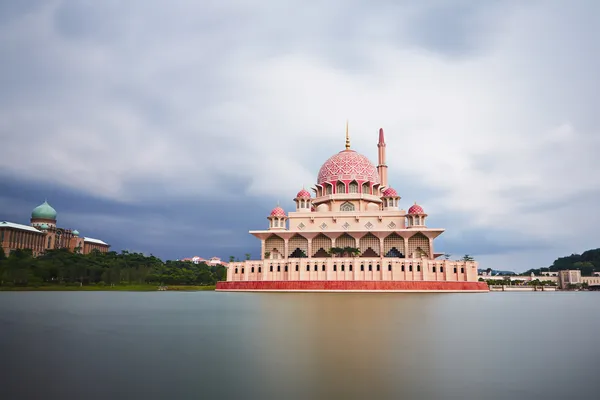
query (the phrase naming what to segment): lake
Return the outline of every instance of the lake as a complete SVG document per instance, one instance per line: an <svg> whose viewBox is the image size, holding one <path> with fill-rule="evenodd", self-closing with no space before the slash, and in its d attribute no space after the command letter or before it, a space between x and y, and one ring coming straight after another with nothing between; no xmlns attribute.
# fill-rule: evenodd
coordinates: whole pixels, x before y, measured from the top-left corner
<svg viewBox="0 0 600 400"><path fill-rule="evenodd" d="M597 381L600 363L600 292L449 294L397 294L168 292L0 292L0 388L3 399L317 399L544 399L600 397Z"/></svg>

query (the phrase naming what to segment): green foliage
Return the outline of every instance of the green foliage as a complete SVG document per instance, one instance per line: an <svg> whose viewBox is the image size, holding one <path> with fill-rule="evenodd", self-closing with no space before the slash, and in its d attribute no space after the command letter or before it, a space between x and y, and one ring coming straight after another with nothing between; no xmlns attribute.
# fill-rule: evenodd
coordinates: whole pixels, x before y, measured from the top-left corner
<svg viewBox="0 0 600 400"><path fill-rule="evenodd" d="M331 256L336 257L336 256L341 257L354 257L359 256L361 252L360 249L352 247L332 247L328 252Z"/></svg>
<svg viewBox="0 0 600 400"><path fill-rule="evenodd" d="M4 260L5 258L6 260L6 255L3 248L1 246L0 248L0 261Z"/></svg>
<svg viewBox="0 0 600 400"><path fill-rule="evenodd" d="M465 262L474 261L475 261L473 257L467 254L463 256L461 260Z"/></svg>
<svg viewBox="0 0 600 400"><path fill-rule="evenodd" d="M94 285L106 286L119 285L145 285L150 284L161 285L214 285L217 281L226 279L226 268L222 266L211 266L180 261L169 261L165 262L154 256L146 256L140 253L131 253L127 251L102 253L96 250L86 255L70 252L66 249L49 250L37 257L33 257L31 250L13 250L8 257L0 260L0 286L28 286L73 285L79 286Z"/></svg>
<svg viewBox="0 0 600 400"><path fill-rule="evenodd" d="M557 258L549 268L545 268L531 269L523 273L523 275L530 275L532 272L536 275L541 275L541 272L546 272L548 271L555 272L563 270L572 270L579 269L582 276L592 276L594 272L600 272L600 248L585 251L581 255L577 254L572 254L569 256Z"/></svg>

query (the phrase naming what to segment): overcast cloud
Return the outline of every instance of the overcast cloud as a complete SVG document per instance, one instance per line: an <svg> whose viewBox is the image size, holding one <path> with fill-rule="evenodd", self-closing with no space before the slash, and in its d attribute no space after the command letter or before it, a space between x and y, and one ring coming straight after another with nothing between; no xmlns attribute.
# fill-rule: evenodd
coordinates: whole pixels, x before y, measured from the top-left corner
<svg viewBox="0 0 600 400"><path fill-rule="evenodd" d="M599 136L600 71L600 3L593 1L339 1L207 1L0 1L0 129L2 152L0 159L0 218L26 223L31 209L46 198L59 212L59 224L108 240L116 250L127 248L173 258L196 255L241 256L247 251L257 256L261 245L246 231L266 227L266 215L278 201L288 210L293 208L292 196L304 185L312 185L322 162L343 147L345 119L349 117L352 146L376 162L377 131L382 126L386 132L390 183L400 193L405 210L416 199L429 214L428 226L446 228L435 249L459 256L472 253L483 267L519 270L548 265L559 256L598 247Z"/></svg>

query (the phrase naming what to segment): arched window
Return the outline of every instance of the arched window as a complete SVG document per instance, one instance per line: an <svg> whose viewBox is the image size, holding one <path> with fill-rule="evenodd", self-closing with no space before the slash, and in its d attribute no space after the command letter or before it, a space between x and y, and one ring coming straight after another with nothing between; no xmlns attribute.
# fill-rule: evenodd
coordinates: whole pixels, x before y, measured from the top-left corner
<svg viewBox="0 0 600 400"><path fill-rule="evenodd" d="M413 270L412 265L409 265L409 272L412 272Z"/></svg>
<svg viewBox="0 0 600 400"><path fill-rule="evenodd" d="M327 195L331 195L332 193L332 185L328 184L326 184L326 193Z"/></svg>
<svg viewBox="0 0 600 400"><path fill-rule="evenodd" d="M372 271L372 266L373 265L369 264L368 269L370 271Z"/></svg>
<svg viewBox="0 0 600 400"><path fill-rule="evenodd" d="M253 266L251 269L251 273L254 273L255 272L255 268Z"/></svg>
<svg viewBox="0 0 600 400"><path fill-rule="evenodd" d="M376 265L376 271L380 271L380 265Z"/></svg>
<svg viewBox="0 0 600 400"><path fill-rule="evenodd" d="M390 263L388 266L388 271L392 271L392 266Z"/></svg>
<svg viewBox="0 0 600 400"><path fill-rule="evenodd" d="M346 192L345 188L345 184L342 182L338 182L336 186L336 193L344 193Z"/></svg>
<svg viewBox="0 0 600 400"><path fill-rule="evenodd" d="M315 264L314 267L314 271L317 272L318 270L318 265Z"/></svg>
<svg viewBox="0 0 600 400"><path fill-rule="evenodd" d="M238 268L235 268L235 274L238 274Z"/></svg>
<svg viewBox="0 0 600 400"><path fill-rule="evenodd" d="M262 273L262 267L258 267L258 273Z"/></svg>
<svg viewBox="0 0 600 400"><path fill-rule="evenodd" d="M333 266L333 271L337 271L337 266L335 263Z"/></svg>
<svg viewBox="0 0 600 400"><path fill-rule="evenodd" d="M310 267L308 264L306 267L306 271L309 272L310 271Z"/></svg>
<svg viewBox="0 0 600 400"><path fill-rule="evenodd" d="M344 202L340 207L340 211L355 211L355 207L353 203L349 202Z"/></svg>
<svg viewBox="0 0 600 400"><path fill-rule="evenodd" d="M246 269L242 268L241 271L242 274L244 274L244 270Z"/></svg>
<svg viewBox="0 0 600 400"><path fill-rule="evenodd" d="M299 266L300 265L296 264L295 269L296 272L300 271L299 270Z"/></svg>
<svg viewBox="0 0 600 400"><path fill-rule="evenodd" d="M361 265L360 268L361 271L364 271L364 265Z"/></svg>
<svg viewBox="0 0 600 400"><path fill-rule="evenodd" d="M345 267L342 263L341 268L342 273L345 269Z"/></svg>
<svg viewBox="0 0 600 400"><path fill-rule="evenodd" d="M351 265L349 265L349 271L352 272L353 270L353 266Z"/></svg>
<svg viewBox="0 0 600 400"><path fill-rule="evenodd" d="M405 266L406 265L402 264L401 269L402 272L405 272Z"/></svg>
<svg viewBox="0 0 600 400"><path fill-rule="evenodd" d="M417 268L417 272L420 272L420 266L418 263Z"/></svg>
<svg viewBox="0 0 600 400"><path fill-rule="evenodd" d="M273 272L273 267L271 264L270 268L270 272Z"/></svg>
<svg viewBox="0 0 600 400"><path fill-rule="evenodd" d="M326 267L323 263L322 268L323 273L326 269Z"/></svg>
<svg viewBox="0 0 600 400"><path fill-rule="evenodd" d="M370 194L370 189L369 184L368 182L364 182L362 186L362 193L366 194Z"/></svg>
<svg viewBox="0 0 600 400"><path fill-rule="evenodd" d="M348 192L351 193L358 193L358 189L359 187L357 182L354 181L349 184L349 188Z"/></svg>

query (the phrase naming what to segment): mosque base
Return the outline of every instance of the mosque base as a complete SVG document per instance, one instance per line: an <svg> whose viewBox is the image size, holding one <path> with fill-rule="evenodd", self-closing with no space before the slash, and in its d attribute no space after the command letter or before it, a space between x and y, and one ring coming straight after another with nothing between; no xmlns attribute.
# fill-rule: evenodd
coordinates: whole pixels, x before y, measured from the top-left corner
<svg viewBox="0 0 600 400"><path fill-rule="evenodd" d="M444 293L453 292L489 292L489 286L484 282L465 282L443 281L225 281L217 282L216 291L240 291L273 292L446 292Z"/></svg>

